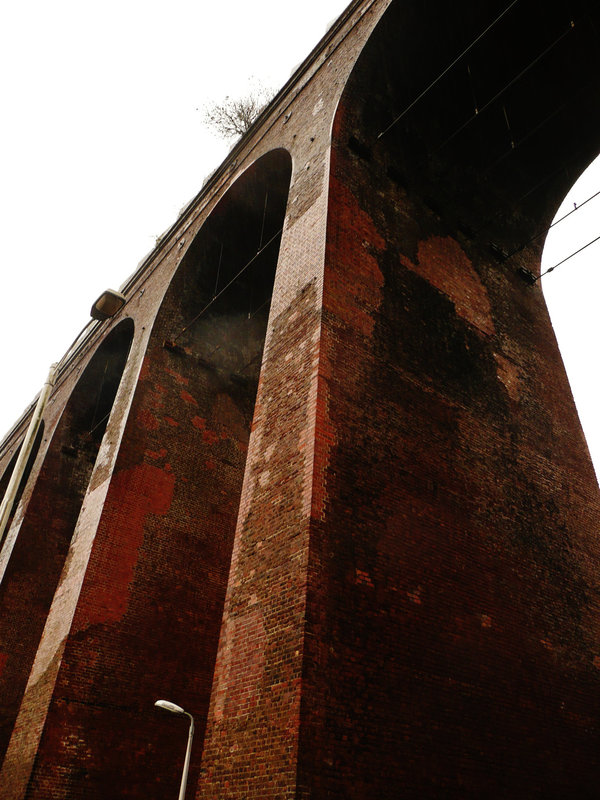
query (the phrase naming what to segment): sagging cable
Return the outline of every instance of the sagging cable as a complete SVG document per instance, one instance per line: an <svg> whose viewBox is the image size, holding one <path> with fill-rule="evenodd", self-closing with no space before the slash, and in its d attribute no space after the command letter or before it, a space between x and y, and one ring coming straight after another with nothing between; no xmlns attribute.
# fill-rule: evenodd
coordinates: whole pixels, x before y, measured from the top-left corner
<svg viewBox="0 0 600 800"><path fill-rule="evenodd" d="M282 232L284 228L281 228L267 241L235 276L216 294L188 324L184 326L174 339L164 343L171 349L175 349L179 346L176 345L177 341L209 308L248 268L276 239Z"/></svg>
<svg viewBox="0 0 600 800"><path fill-rule="evenodd" d="M535 278L534 282L536 282L546 275L552 272L557 268L596 242L600 240L600 235L594 239L583 246L556 264L544 271L539 276Z"/></svg>
<svg viewBox="0 0 600 800"><path fill-rule="evenodd" d="M549 232L549 231L585 206L586 204L600 195L600 191L598 191L579 204L575 204L575 207L560 218L556 220L548 227L536 234L514 250L508 253L505 260L509 259L521 251L527 246Z"/></svg>
<svg viewBox="0 0 600 800"><path fill-rule="evenodd" d="M513 0L504 10L501 14L492 21L432 82L382 131L378 134L377 139L381 138L391 130L420 100L463 58L516 4L519 0Z"/></svg>
<svg viewBox="0 0 600 800"><path fill-rule="evenodd" d="M545 56L564 38L574 29L575 24L572 20L568 29L559 36L521 71L515 76L498 92L480 108L475 103L475 113L470 117L461 125L433 151L433 155L437 153L445 147L458 135L479 116L491 106L510 88L516 83ZM472 83L471 78L470 69L468 69L470 82Z"/></svg>

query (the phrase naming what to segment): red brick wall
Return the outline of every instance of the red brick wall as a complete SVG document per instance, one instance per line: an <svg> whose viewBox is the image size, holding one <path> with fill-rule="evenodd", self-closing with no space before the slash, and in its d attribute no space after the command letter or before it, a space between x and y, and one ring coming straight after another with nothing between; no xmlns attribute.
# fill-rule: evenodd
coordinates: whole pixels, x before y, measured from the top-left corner
<svg viewBox="0 0 600 800"><path fill-rule="evenodd" d="M195 715L196 731L188 790L195 790L228 572L273 281L290 173L290 157L281 151L258 162L234 186L209 217L175 274L156 319L120 448L52 698L27 797L104 798L115 792L121 797L161 798L178 785L187 736L187 723L153 707L157 699L170 699ZM252 266L196 322L193 317L253 258ZM254 258L259 248L274 239L259 258Z"/></svg>
<svg viewBox="0 0 600 800"><path fill-rule="evenodd" d="M294 797L301 676L307 541L306 496L310 497L310 483L305 483L312 434L309 405L317 346L319 318L314 286L308 285L286 311L274 319L271 343L263 367L254 425L254 446L250 453L216 667L211 706L211 714L198 797Z"/></svg>
<svg viewBox="0 0 600 800"><path fill-rule="evenodd" d="M77 384L65 409L46 455L0 587L0 651L2 655L2 669L0 673L0 694L2 698L2 722L0 744L0 756L4 756L31 668L63 565L106 424L102 417L112 405L131 339L132 323L121 327L103 342Z"/></svg>
<svg viewBox="0 0 600 800"><path fill-rule="evenodd" d="M198 798L238 798L295 797L298 791L298 746L304 687L302 676L304 650L308 554L315 465L315 429L322 424L322 414L316 406L319 378L322 285L325 241L331 119L343 84L378 12L363 15L357 10L346 18L309 68L316 72L293 88L285 99L283 125L270 127L270 135L288 137L295 161L290 196L251 440L213 685Z"/></svg>
<svg viewBox="0 0 600 800"><path fill-rule="evenodd" d="M185 254L156 320L112 477L102 470L91 491L109 489L89 562L72 568L86 577L55 685L39 688L52 696L28 796L46 798L162 797L178 783L187 725L151 707L159 696L184 705L199 722L188 791L203 799L346 798L593 797L597 794L598 601L597 488L539 288L525 285L516 268L539 266L539 241L508 262L492 254L523 242L549 220L566 175L530 191L553 166L557 144L573 153L576 165L588 157L596 125L562 126L528 150L512 145L503 120L491 116L448 151L443 142L471 109L472 96L463 71L454 71L389 135L382 132L501 7L499 0L479 4L393 3L351 76L335 119L331 163L329 149L334 106L369 30L388 2L358 5L310 66L317 74L300 80L226 165L231 172L270 146L288 145L295 161L288 204L289 159L280 150L225 196L194 240L188 217L169 241L169 259L148 268L141 325L150 325L169 270ZM285 209L286 220L256 404L254 400L266 319L253 316L270 290L277 253L264 252L234 291L194 323L195 314L272 235L276 244ZM475 52L474 72L487 88L501 86L510 50L500 35ZM533 127L528 106L542 115L557 83L550 79L539 92L528 82L510 110ZM542 26L513 23L511 45L525 58L533 29L555 35L556 16ZM274 195L265 193L264 175L275 180Z"/></svg>
<svg viewBox="0 0 600 800"><path fill-rule="evenodd" d="M599 597L598 489L540 289L527 286L517 274L515 263L498 263L486 238L453 229L451 214L433 212L422 199L432 188L412 178L409 190L402 186L393 167L403 140L400 131L390 146L375 137L382 128L365 117L377 106L376 87L386 72L384 40L400 30L396 26L370 42L366 61L352 78L336 120L330 188L314 480L298 780L302 796L359 798L594 797L598 778L595 755L599 745L600 642L597 615ZM505 236L522 235L523 210L505 225ZM540 249L531 248L522 254L523 264L536 271ZM476 206L465 220L475 229L483 212ZM552 189L539 205L543 213L553 202Z"/></svg>

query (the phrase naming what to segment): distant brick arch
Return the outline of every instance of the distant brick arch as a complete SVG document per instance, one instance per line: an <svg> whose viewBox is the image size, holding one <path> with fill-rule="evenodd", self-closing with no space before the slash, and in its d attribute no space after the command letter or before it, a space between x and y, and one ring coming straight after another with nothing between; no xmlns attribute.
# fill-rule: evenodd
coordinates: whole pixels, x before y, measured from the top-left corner
<svg viewBox="0 0 600 800"><path fill-rule="evenodd" d="M114 328L99 346L73 390L44 456L44 460L34 486L0 585L0 639L4 662L0 676L2 700L2 734L0 752L4 756L46 619L61 573L84 497L126 361L134 330L133 320L127 318Z"/></svg>

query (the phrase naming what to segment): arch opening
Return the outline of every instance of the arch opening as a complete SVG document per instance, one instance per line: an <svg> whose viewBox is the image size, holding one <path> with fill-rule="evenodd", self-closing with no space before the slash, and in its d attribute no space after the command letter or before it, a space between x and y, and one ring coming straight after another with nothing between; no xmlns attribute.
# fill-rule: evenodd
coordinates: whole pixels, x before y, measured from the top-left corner
<svg viewBox="0 0 600 800"><path fill-rule="evenodd" d="M126 319L115 327L98 348L75 386L51 440L28 504L0 588L0 637L4 662L0 677L0 760L7 747L52 600L57 587L80 510L126 362L133 336L133 320Z"/></svg>
<svg viewBox="0 0 600 800"><path fill-rule="evenodd" d="M69 791L103 799L113 786L134 780L139 794L153 795L177 783L179 758L187 735L179 720L155 713L153 702L160 697L169 697L195 716L196 730L189 782L194 786L197 780L223 608L275 274L291 176L291 157L280 149L261 157L238 178L204 222L174 275L155 320L89 564L74 624L78 634L68 640L46 726L65 738L75 725L82 744L79 754L61 752L61 766L72 776ZM57 763L49 737L43 737L37 757L34 780L41 783ZM61 699L68 697L74 711L70 719L62 713ZM130 744L126 750L118 746L124 737ZM106 563L119 567L102 571Z"/></svg>
<svg viewBox="0 0 600 800"><path fill-rule="evenodd" d="M260 362L287 199L291 166L289 155L284 151L276 151L263 158L260 166L255 165L242 175L213 211L192 244L170 287L165 303L175 305L169 316L165 347L179 354L185 353L195 359L201 368L214 370L223 379L256 382L260 368ZM178 301L174 304L172 298L175 293Z"/></svg>
<svg viewBox="0 0 600 800"><path fill-rule="evenodd" d="M557 201L597 151L598 95L594 57L598 10L584 0L539 13L538 4L530 0L508 7L502 0L488 0L475 6L466 0L446 7L432 0L422 4L394 1L386 11L362 53L341 104L338 125L343 119L344 133L338 144L405 192L418 194L452 231L460 227L465 234L495 246L497 255L509 254L550 221ZM362 102L346 104L353 95L362 97ZM563 157L557 158L558 143Z"/></svg>

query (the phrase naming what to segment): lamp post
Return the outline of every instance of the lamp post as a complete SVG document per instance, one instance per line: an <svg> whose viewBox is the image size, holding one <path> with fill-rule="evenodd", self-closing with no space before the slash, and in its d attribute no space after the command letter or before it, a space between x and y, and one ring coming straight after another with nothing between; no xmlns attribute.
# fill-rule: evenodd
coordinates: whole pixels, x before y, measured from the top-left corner
<svg viewBox="0 0 600 800"><path fill-rule="evenodd" d="M186 789L194 730L194 723L193 716L178 705L166 700L156 700L155 706L175 714L189 716L190 724L186 752L181 782L178 800L185 800Z"/></svg>

